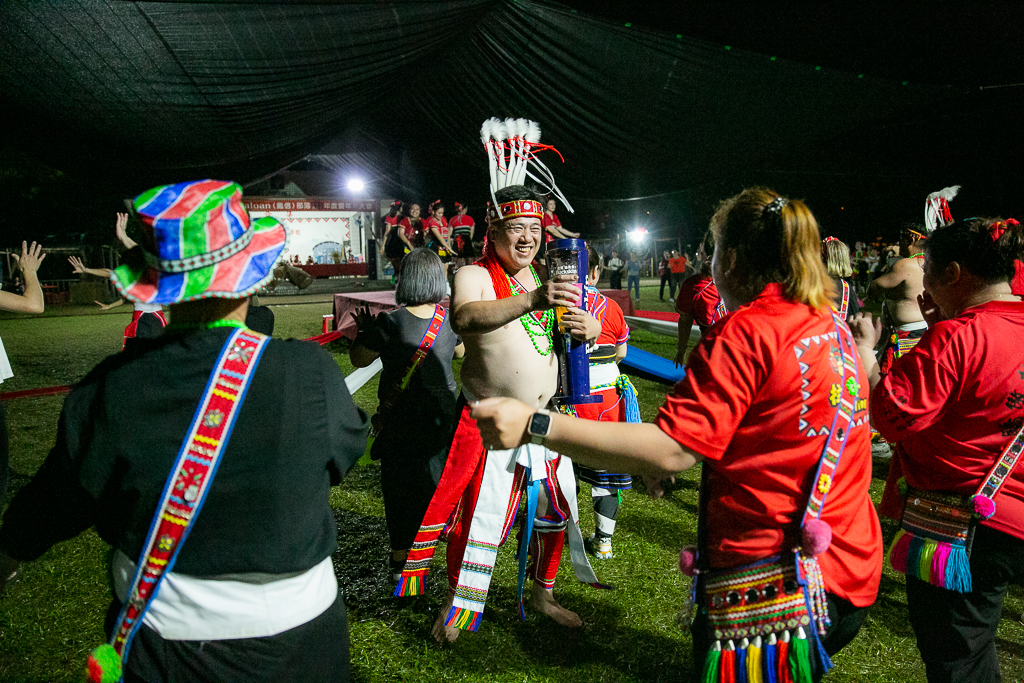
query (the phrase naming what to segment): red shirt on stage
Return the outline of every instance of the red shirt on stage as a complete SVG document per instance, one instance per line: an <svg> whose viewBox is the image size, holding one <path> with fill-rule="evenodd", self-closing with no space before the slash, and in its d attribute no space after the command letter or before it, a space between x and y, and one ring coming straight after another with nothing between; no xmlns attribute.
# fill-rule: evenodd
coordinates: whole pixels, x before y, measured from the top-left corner
<svg viewBox="0 0 1024 683"><path fill-rule="evenodd" d="M415 227L407 216L400 221L399 225L401 226L406 237L414 246L421 246L423 243L423 231L424 220L416 219Z"/></svg>
<svg viewBox="0 0 1024 683"><path fill-rule="evenodd" d="M439 219L430 216L423 220L422 229L424 237L428 242L434 238L430 230L435 227L444 239L447 239L449 231L447 220L443 217Z"/></svg>
<svg viewBox="0 0 1024 683"><path fill-rule="evenodd" d="M453 216L449 222L448 225L451 230L453 235L462 234L466 235L468 237L470 228L475 226L475 220L467 214Z"/></svg>
<svg viewBox="0 0 1024 683"><path fill-rule="evenodd" d="M712 568L744 565L791 549L799 543L799 525L836 409L829 403L832 387L843 380L832 315L785 298L781 284L771 283L753 302L733 312L705 336L691 355L686 375L667 397L655 423L681 445L705 456L707 505L705 510L706 552ZM867 379L862 370L858 377L860 388L852 427L821 517L833 529L832 545L818 557L827 590L861 607L872 604L877 594L882 565L882 535L869 492L871 473L870 435L866 409Z"/></svg>
<svg viewBox="0 0 1024 683"><path fill-rule="evenodd" d="M546 211L541 219L545 237L545 242L549 242L557 238L547 231L548 226L555 226L557 229L562 227L560 220L556 214L548 214Z"/></svg>
<svg viewBox="0 0 1024 683"><path fill-rule="evenodd" d="M718 317L716 311L720 298L713 280L710 276L696 274L683 281L676 296L675 308L678 313L691 315L703 334L717 321Z"/></svg>
<svg viewBox="0 0 1024 683"><path fill-rule="evenodd" d="M871 394L871 422L886 439L899 444L881 507L882 514L898 518L903 508L894 484L900 473L910 486L918 489L973 494L993 464L1023 424L1024 412L1024 302L990 302L969 308L952 320L939 322L927 330L913 350L898 359ZM1024 468L1019 464L996 498L996 515L981 523L1024 540Z"/></svg>

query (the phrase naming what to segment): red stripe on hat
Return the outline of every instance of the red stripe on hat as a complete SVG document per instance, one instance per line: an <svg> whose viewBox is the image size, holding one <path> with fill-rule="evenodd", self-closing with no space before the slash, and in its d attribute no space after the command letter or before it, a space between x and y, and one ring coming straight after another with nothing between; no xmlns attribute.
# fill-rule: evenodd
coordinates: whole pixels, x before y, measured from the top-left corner
<svg viewBox="0 0 1024 683"><path fill-rule="evenodd" d="M186 217L206 200L208 196L225 187L231 185L231 182L225 181L208 180L198 182L188 187L186 191L182 192L178 199L154 219L172 220L179 219Z"/></svg>
<svg viewBox="0 0 1024 683"><path fill-rule="evenodd" d="M211 213L206 223L205 228L207 243L206 251L211 251L222 248L233 241L234 239L230 233L230 228L228 218L225 214L227 210L227 202L218 207L218 210Z"/></svg>
<svg viewBox="0 0 1024 683"><path fill-rule="evenodd" d="M123 292L127 294L143 303L150 303L157 295L159 291L157 272L151 268L147 268L143 272L140 278Z"/></svg>
<svg viewBox="0 0 1024 683"><path fill-rule="evenodd" d="M240 254L219 263L217 265L207 290L220 292L231 291L237 291L238 283L248 268L252 256L266 250L280 245L280 230L262 230L255 233L251 242L244 252L244 257Z"/></svg>

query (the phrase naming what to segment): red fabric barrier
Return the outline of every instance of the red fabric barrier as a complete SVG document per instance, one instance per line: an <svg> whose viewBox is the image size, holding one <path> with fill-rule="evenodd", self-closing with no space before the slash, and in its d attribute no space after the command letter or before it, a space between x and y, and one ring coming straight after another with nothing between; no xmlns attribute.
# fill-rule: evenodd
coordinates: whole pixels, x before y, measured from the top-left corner
<svg viewBox="0 0 1024 683"><path fill-rule="evenodd" d="M5 401L21 398L44 396L67 393L71 391L71 386L62 386L48 387L33 389L0 393L0 400Z"/></svg>
<svg viewBox="0 0 1024 683"><path fill-rule="evenodd" d="M297 266L314 277L319 278L348 275L351 276L365 276L368 272L367 263L347 263L345 264L324 264L302 265Z"/></svg>
<svg viewBox="0 0 1024 683"><path fill-rule="evenodd" d="M627 290L607 289L605 290L600 290L603 295L609 299L614 300L622 310L624 315L635 315L633 302Z"/></svg>
<svg viewBox="0 0 1024 683"><path fill-rule="evenodd" d="M679 314L676 312L654 311L646 310L635 310L632 315L639 317L670 322L677 322L679 318Z"/></svg>

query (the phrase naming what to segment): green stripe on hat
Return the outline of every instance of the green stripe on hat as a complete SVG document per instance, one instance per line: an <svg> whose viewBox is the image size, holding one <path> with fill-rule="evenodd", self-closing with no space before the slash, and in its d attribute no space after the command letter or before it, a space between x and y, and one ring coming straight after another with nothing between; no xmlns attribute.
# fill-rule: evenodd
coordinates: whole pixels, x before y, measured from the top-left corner
<svg viewBox="0 0 1024 683"><path fill-rule="evenodd" d="M215 266L208 266L196 270L190 271L184 274L185 278L181 298L186 299L203 293L211 283Z"/></svg>
<svg viewBox="0 0 1024 683"><path fill-rule="evenodd" d="M214 212L223 210L224 206L233 194L241 192L241 187L235 183L231 183L221 189L209 194L183 221L183 241L181 247L182 258L204 254L214 250L210 244L206 226L210 219L209 214Z"/></svg>

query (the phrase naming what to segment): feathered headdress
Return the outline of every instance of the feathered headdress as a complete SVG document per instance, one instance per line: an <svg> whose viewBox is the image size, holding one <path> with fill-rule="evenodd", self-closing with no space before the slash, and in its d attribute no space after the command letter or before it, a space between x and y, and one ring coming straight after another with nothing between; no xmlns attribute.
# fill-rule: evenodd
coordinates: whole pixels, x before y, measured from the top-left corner
<svg viewBox="0 0 1024 683"><path fill-rule="evenodd" d="M542 150L549 149L559 153L552 146L539 144L541 133L539 125L535 122L520 118L502 120L491 118L484 122L481 128L481 139L488 157L492 203L488 210L488 216L490 220L524 216L542 217L543 209L540 203L530 200L518 200L498 205L494 192L510 186L524 184L527 176L543 187L545 192L556 196L570 213L574 211L555 183L552 173L535 154Z"/></svg>
<svg viewBox="0 0 1024 683"><path fill-rule="evenodd" d="M946 226L953 222L948 203L955 197L960 189L960 185L954 185L930 194L926 197L925 216L925 225L928 235L938 228Z"/></svg>

